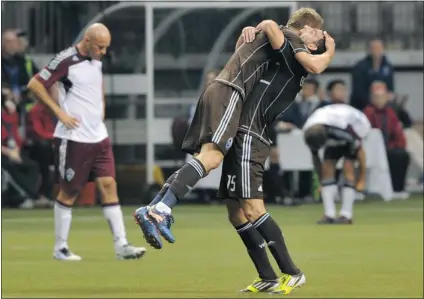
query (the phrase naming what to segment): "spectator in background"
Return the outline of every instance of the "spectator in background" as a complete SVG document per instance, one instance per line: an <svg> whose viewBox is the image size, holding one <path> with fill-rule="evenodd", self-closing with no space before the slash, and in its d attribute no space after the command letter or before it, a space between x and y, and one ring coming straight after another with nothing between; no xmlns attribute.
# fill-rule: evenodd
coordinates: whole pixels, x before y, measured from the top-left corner
<svg viewBox="0 0 424 299"><path fill-rule="evenodd" d="M298 106L301 118L299 123L298 128L301 129L306 121L313 112L318 106L321 102L318 95L319 89L320 88L319 83L315 78L306 78L302 86L302 89L294 104Z"/></svg>
<svg viewBox="0 0 424 299"><path fill-rule="evenodd" d="M301 129L308 118L315 110L319 106L321 101L318 96L319 90L319 83L314 77L309 77L304 80L301 91L293 103L282 115L276 125L276 131L289 131L293 129ZM307 202L312 200L312 185L313 173L310 171L301 171L299 174L299 181L297 197ZM284 172L283 179L285 187L284 190L290 190L292 178L292 173ZM271 151L271 164L274 158L274 160L279 163L279 157L278 148L274 147ZM279 165L278 163L278 172L280 172ZM277 186L281 185L276 182Z"/></svg>
<svg viewBox="0 0 424 299"><path fill-rule="evenodd" d="M393 68L384 53L384 46L382 40L378 39L371 39L368 44L368 55L354 66L351 72L352 84L351 105L357 109L362 110L369 104L370 88L371 84L375 81L381 81L385 83L389 91L394 92L394 77Z"/></svg>
<svg viewBox="0 0 424 299"><path fill-rule="evenodd" d="M277 123L277 130L282 131L287 131L296 128L301 129L306 121L307 119L318 106L320 104L320 100L318 96L319 86L319 82L314 78L309 78L304 80L301 91L298 95L293 103L281 116Z"/></svg>
<svg viewBox="0 0 424 299"><path fill-rule="evenodd" d="M346 83L345 81L340 79L330 81L327 85L327 92L328 98L324 101L322 101L318 107L319 108L332 104L343 103L344 105L347 101L347 92Z"/></svg>
<svg viewBox="0 0 424 299"><path fill-rule="evenodd" d="M24 197L19 205L23 208L32 208L34 205L34 200L38 197L37 192L38 170L36 163L22 154L21 149L23 143L18 131L19 125L19 118L16 109L16 104L2 89L2 104L1 102L2 111L1 115L2 121L2 134L1 132L2 142L1 152L2 160L1 167L5 170L23 191L25 198Z"/></svg>
<svg viewBox="0 0 424 299"><path fill-rule="evenodd" d="M22 56L25 62L25 69L27 74L29 78L32 78L35 74L39 72L39 70L35 63L29 54L29 43L26 32L20 29L16 30L16 34L18 38L19 43L18 54Z"/></svg>
<svg viewBox="0 0 424 299"><path fill-rule="evenodd" d="M402 96L397 94L393 94L393 99L391 99L390 104L392 108L393 108L404 129L411 128L413 125L413 121L410 115L405 106L408 99L408 96Z"/></svg>
<svg viewBox="0 0 424 299"><path fill-rule="evenodd" d="M409 196L405 191L405 183L406 175L410 160L409 154L406 150L406 140L401 123L397 117L394 110L388 104L390 95L385 83L380 81L375 81L371 87L371 103L364 110L364 112L368 118L373 128L377 128L381 130L384 138L387 154L393 188L395 195L393 196L400 198L406 198Z"/></svg>
<svg viewBox="0 0 424 299"><path fill-rule="evenodd" d="M41 184L39 190L39 194L43 201L50 201L51 199L53 187L53 178L51 168L54 163L53 140L53 134L55 129L56 119L49 109L40 102L37 102L28 114L27 118L27 136L31 141L31 145L29 149L30 158L36 161L40 170L41 178Z"/></svg>
<svg viewBox="0 0 424 299"><path fill-rule="evenodd" d="M21 45L15 30L8 30L3 33L2 38L2 52L1 75L2 85L7 84L12 91L16 102L19 103L21 99L21 93L28 83L30 78L26 70L25 60L19 53L21 49Z"/></svg>

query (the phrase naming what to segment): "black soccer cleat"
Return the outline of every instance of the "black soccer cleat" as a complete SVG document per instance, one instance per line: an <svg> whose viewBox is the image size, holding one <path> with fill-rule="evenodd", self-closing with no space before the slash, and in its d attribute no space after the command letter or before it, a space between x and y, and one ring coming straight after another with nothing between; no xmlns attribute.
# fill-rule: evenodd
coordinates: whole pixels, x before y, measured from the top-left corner
<svg viewBox="0 0 424 299"><path fill-rule="evenodd" d="M317 222L318 225L324 225L335 224L335 219L333 218L329 218L331 217L324 216L323 218L318 221Z"/></svg>

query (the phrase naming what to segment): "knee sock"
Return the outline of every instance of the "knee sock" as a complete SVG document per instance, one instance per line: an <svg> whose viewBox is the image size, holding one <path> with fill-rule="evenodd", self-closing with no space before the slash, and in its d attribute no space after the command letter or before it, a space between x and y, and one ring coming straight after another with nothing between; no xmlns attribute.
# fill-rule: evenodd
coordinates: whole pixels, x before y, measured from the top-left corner
<svg viewBox="0 0 424 299"><path fill-rule="evenodd" d="M103 205L104 216L106 219L112 232L115 246L117 248L128 244L122 212L121 208L119 203Z"/></svg>
<svg viewBox="0 0 424 299"><path fill-rule="evenodd" d="M160 202L163 197L168 190L169 186L173 181L178 172L178 170L172 174L167 180L159 192L151 202L148 206L152 206Z"/></svg>
<svg viewBox="0 0 424 299"><path fill-rule="evenodd" d="M246 222L246 223L236 228L236 230L243 242L247 249L249 255L251 259L255 266L260 278L264 280L274 280L278 278L274 271L271 265L266 252L266 246L261 236L258 231L254 228L250 222Z"/></svg>
<svg viewBox="0 0 424 299"><path fill-rule="evenodd" d="M67 242L71 224L72 216L72 207L64 204L58 201L55 202L54 209L55 235L55 244L54 249L59 250L63 248L68 248Z"/></svg>
<svg viewBox="0 0 424 299"><path fill-rule="evenodd" d="M155 207L156 210L160 212L170 213L171 208L176 205L178 199L183 198L201 178L203 178L206 172L204 167L200 161L195 158L188 162L179 170L162 199Z"/></svg>
<svg viewBox="0 0 424 299"><path fill-rule="evenodd" d="M299 274L300 270L296 266L292 260L289 253L281 230L276 222L272 218L270 214L266 213L259 218L253 223L253 227L257 230L267 243L268 247L276 261L282 273L293 275Z"/></svg>
<svg viewBox="0 0 424 299"><path fill-rule="evenodd" d="M342 189L342 206L340 211L340 215L345 217L349 219L352 219L353 215L353 207L355 199L356 194L356 190L352 183L348 183L350 184L345 184Z"/></svg>
<svg viewBox="0 0 424 299"><path fill-rule="evenodd" d="M336 208L335 199L338 193L338 187L335 180L330 180L326 181L321 182L321 193L324 209L324 215L327 217L334 219L336 216Z"/></svg>

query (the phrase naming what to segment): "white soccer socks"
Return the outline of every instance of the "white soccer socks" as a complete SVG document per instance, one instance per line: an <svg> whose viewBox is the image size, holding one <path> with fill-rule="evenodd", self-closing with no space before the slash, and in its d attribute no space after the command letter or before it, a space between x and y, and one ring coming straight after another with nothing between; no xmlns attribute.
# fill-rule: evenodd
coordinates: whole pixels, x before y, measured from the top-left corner
<svg viewBox="0 0 424 299"><path fill-rule="evenodd" d="M70 206L66 206L62 203L56 201L54 208L55 235L55 245L54 250L56 251L64 248L68 248L67 242L71 224L72 216L72 209Z"/></svg>
<svg viewBox="0 0 424 299"><path fill-rule="evenodd" d="M336 208L335 199L338 193L338 187L336 183L332 184L322 184L321 190L321 194L323 203L324 211L324 215L329 218L334 219L336 216Z"/></svg>
<svg viewBox="0 0 424 299"><path fill-rule="evenodd" d="M112 232L115 245L115 248L121 247L129 243L128 242L126 236L125 226L122 211L120 205L118 203L110 205L103 205L103 209L104 215L109 225Z"/></svg>
<svg viewBox="0 0 424 299"><path fill-rule="evenodd" d="M342 205L340 213L340 216L342 216L348 219L352 219L353 215L353 206L355 201L356 191L354 187L349 185L345 185L342 189L341 195L342 199Z"/></svg>

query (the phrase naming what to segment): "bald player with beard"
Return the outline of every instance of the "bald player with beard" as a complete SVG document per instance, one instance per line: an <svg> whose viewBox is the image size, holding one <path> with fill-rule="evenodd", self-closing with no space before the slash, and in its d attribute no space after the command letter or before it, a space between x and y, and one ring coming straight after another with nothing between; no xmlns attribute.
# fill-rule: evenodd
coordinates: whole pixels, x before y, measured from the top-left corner
<svg viewBox="0 0 424 299"><path fill-rule="evenodd" d="M62 51L53 58L50 63L30 80L28 87L39 99L51 109L58 119L54 134L55 140L54 144L56 168L60 184L60 188L54 208L55 234L55 243L53 257L58 260L79 261L81 257L71 252L67 243L72 217L72 207L81 190L88 181L94 180L101 194L104 215L111 229L114 241L116 257L120 259L133 259L140 258L145 252L145 248L132 246L128 243L121 209L118 198L115 177L115 165L111 142L104 122L105 110L102 65L101 59L105 54L111 42L111 36L107 27L99 23L94 23L85 31L83 39L76 45ZM57 95L58 104L50 95L49 90L55 84L58 90Z"/></svg>

